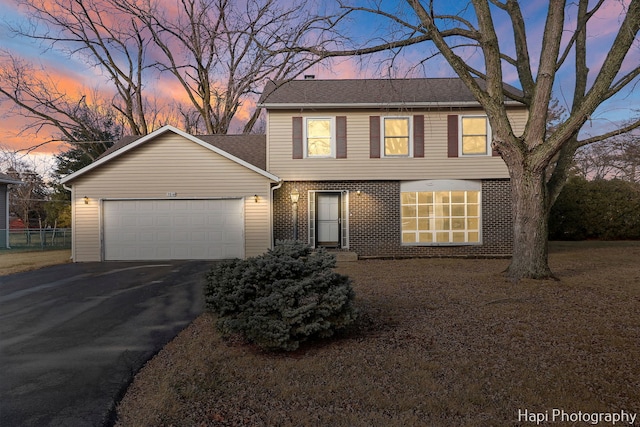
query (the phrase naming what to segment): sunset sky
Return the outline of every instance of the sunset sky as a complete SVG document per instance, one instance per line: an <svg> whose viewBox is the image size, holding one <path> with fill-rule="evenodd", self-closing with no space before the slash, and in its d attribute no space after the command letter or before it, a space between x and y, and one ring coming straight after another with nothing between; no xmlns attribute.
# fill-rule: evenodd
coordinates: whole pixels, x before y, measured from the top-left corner
<svg viewBox="0 0 640 427"><path fill-rule="evenodd" d="M71 94L91 89L106 90L110 86L96 71L77 58L70 58L54 50L44 52L42 47L27 39L12 37L6 27L6 22L21 23L25 18L12 0L0 0L0 47L34 64L34 68L48 75L59 87L64 88ZM598 69L608 51L625 3L617 0L607 0L589 28L590 60L593 69ZM598 133L600 129L609 129L632 115L632 108L640 108L640 88L634 91L630 89L602 108L590 120L584 130L585 134ZM399 77L441 77L454 75L450 68L439 59L429 60L425 66L416 69L412 68L431 52L432 48L426 45L409 48L394 64ZM317 66L306 74L315 74L316 78L339 79L343 78L386 77L376 59L335 61L331 67ZM37 136L31 134L19 135L20 129L27 123L17 118L8 118L4 115L12 105L5 101L0 103L0 145L14 149L25 148L50 137L53 131L43 128ZM522 2L528 26L532 57L538 56L536 40L541 40L545 13L540 7L538 1ZM364 39L383 34L385 24L356 17L350 28L352 35L362 35ZM168 78L151 86L159 97L167 99L183 96L182 88L174 81ZM573 85L570 66L566 66L556 86L555 96L562 102L571 98ZM637 42L626 61L627 68L640 62L640 47ZM518 86L516 74L512 68L505 68L505 82ZM499 33L508 34L512 31L506 19L497 24ZM61 148L52 144L38 150L43 153L56 152ZM573 28L572 17L567 15L566 28ZM468 58L471 64L478 59L477 53ZM501 41L506 47L510 41L506 38ZM240 112L239 119L247 116L247 112Z"/></svg>

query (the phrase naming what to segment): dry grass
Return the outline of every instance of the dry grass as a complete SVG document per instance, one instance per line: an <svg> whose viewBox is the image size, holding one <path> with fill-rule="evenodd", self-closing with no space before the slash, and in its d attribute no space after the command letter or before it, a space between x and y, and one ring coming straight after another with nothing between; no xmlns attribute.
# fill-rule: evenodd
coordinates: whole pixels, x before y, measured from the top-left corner
<svg viewBox="0 0 640 427"><path fill-rule="evenodd" d="M72 252L67 249L65 250L37 251L29 252L10 252L6 251L0 252L0 276L26 271L33 270L48 266L71 262L70 256Z"/></svg>
<svg viewBox="0 0 640 427"><path fill-rule="evenodd" d="M329 343L310 345L292 354L268 354L234 341L225 341L216 333L212 316L202 315L141 370L118 408L119 425L124 426L432 426L488 426L531 425L518 422L518 409L543 412L557 407L568 411L609 412L623 410L640 415L640 262L640 242L621 245L558 245L550 258L552 267L561 280L508 282L500 273L507 265L507 260L462 260L444 259L374 260L339 265L339 271L352 276L362 319L354 331Z"/></svg>

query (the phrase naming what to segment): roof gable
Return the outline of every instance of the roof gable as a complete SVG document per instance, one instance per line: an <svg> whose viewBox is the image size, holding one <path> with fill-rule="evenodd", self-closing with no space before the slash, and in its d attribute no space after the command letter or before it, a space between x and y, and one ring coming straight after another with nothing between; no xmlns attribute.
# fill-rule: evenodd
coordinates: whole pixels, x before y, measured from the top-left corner
<svg viewBox="0 0 640 427"><path fill-rule="evenodd" d="M276 182L281 181L278 177L264 170L266 162L265 135L210 135L198 137L186 133L172 126L165 126L147 135L139 137L126 137L119 141L91 164L86 167L66 176L59 181L63 184L69 182L105 163L167 132L172 132L181 136L188 140L212 151Z"/></svg>
<svg viewBox="0 0 640 427"><path fill-rule="evenodd" d="M328 108L337 106L370 108L375 107L402 106L407 107L416 106L478 106L479 104L460 78L423 78L421 79L358 79L336 80L317 80L313 79L295 80L281 83L269 82L266 87L259 101L259 105L266 108L291 108L309 106L320 108L324 107ZM515 94L519 94L520 90L508 85L504 86ZM517 105L523 104L505 99L506 103ZM484 88L485 82L481 79L477 79L480 86Z"/></svg>

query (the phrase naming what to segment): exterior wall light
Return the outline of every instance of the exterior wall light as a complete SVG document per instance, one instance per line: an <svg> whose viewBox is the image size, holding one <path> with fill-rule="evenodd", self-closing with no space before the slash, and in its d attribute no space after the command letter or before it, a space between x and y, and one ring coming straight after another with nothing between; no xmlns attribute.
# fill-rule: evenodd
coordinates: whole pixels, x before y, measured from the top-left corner
<svg viewBox="0 0 640 427"><path fill-rule="evenodd" d="M255 203L258 203L259 199L259 196L256 194L253 196L254 198Z"/></svg>
<svg viewBox="0 0 640 427"><path fill-rule="evenodd" d="M83 201L84 199L84 204L87 205L89 204L89 200L88 196L84 196Z"/></svg>
<svg viewBox="0 0 640 427"><path fill-rule="evenodd" d="M361 190L357 190L356 192L358 196L361 196L362 193Z"/></svg>
<svg viewBox="0 0 640 427"><path fill-rule="evenodd" d="M300 194L297 188L294 188L290 194L290 198L292 203L293 213L293 239L298 241L298 206L297 204L299 200Z"/></svg>
<svg viewBox="0 0 640 427"><path fill-rule="evenodd" d="M300 194L297 188L295 188L291 191L290 196L290 198L293 205L297 204L299 200Z"/></svg>

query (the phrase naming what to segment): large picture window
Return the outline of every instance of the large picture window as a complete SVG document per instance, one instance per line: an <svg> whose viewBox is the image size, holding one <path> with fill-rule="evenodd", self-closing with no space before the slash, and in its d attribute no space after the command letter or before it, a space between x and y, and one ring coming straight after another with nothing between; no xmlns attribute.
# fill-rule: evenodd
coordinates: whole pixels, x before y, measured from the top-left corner
<svg viewBox="0 0 640 427"><path fill-rule="evenodd" d="M462 155L486 155L490 154L489 149L489 131L488 120L486 116L462 116L460 120L461 128L461 151Z"/></svg>
<svg viewBox="0 0 640 427"><path fill-rule="evenodd" d="M456 191L401 191L401 200L402 243L410 245L465 244L480 244L481 217L480 213L481 201L481 192L473 190L458 190Z"/></svg>
<svg viewBox="0 0 640 427"><path fill-rule="evenodd" d="M384 156L402 156L406 157L410 155L410 121L408 117L383 118L383 132Z"/></svg>
<svg viewBox="0 0 640 427"><path fill-rule="evenodd" d="M307 157L331 157L334 155L333 150L334 145L333 141L332 120L328 118L307 118L306 123L306 153Z"/></svg>

